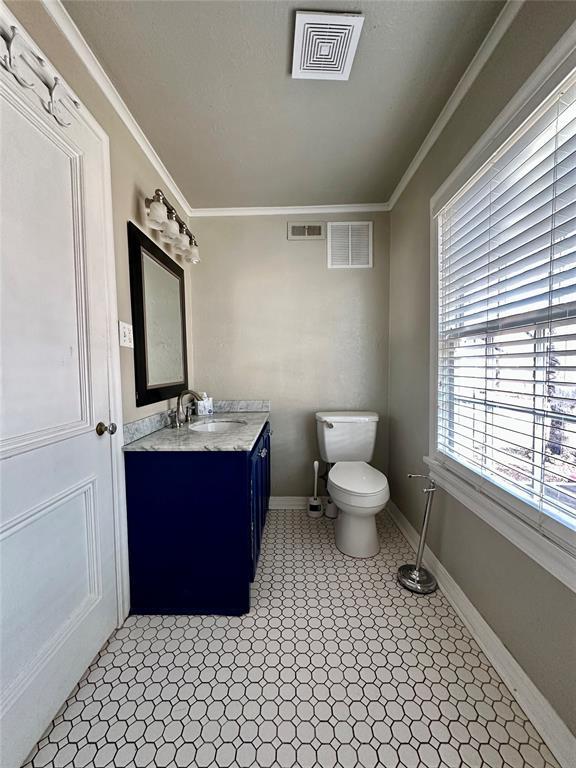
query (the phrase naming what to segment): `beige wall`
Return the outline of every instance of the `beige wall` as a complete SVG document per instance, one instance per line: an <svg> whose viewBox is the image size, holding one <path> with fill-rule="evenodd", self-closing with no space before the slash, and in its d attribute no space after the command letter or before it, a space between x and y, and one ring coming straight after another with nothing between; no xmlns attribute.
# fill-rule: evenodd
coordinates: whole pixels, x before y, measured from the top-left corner
<svg viewBox="0 0 576 768"><path fill-rule="evenodd" d="M71 87L75 90L82 102L104 129L110 140L113 215L119 319L131 323L131 313L126 225L129 218L142 226L142 199L158 187L163 187L169 197L169 191L156 171L97 85L41 5L36 2L16 2L9 0L7 5ZM166 402L136 408L134 376L133 349L120 348L124 422L129 422L166 409ZM189 361L191 365L192 354L191 311L188 303L188 328ZM191 268L187 265L188 296Z"/></svg>
<svg viewBox="0 0 576 768"><path fill-rule="evenodd" d="M422 497L418 485L406 480L406 473L426 471L421 458L428 453L429 318L429 204L432 195L576 17L576 3L527 3L391 213L390 314L390 444L389 475L394 501L414 525L419 525L422 511ZM440 492L436 498L429 539L432 549L504 643L569 726L576 732L576 595L455 500Z"/></svg>
<svg viewBox="0 0 576 768"><path fill-rule="evenodd" d="M312 460L318 458L314 414L319 409L374 409L381 414L376 465L385 468L387 439L386 400L386 377L388 322L388 214L344 217L374 221L374 269L328 270L326 264L326 241L287 241L287 218L274 216L202 219L194 222L204 259L195 273L192 301L194 309L194 362L198 386L218 398L271 398L272 404L273 449L272 454L272 494L277 495L309 495L312 490Z"/></svg>

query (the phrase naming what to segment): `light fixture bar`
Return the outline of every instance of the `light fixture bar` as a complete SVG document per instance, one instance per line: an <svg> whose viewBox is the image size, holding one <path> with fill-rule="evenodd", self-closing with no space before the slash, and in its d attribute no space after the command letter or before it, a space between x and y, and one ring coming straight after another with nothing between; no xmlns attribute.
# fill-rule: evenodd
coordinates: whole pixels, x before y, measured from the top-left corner
<svg viewBox="0 0 576 768"><path fill-rule="evenodd" d="M155 203L160 203L164 205L169 215L168 217L177 221L181 232L186 233L190 238L192 246L198 247L198 244L194 235L190 230L185 222L179 215L175 207L169 202L161 189L156 189L153 198L145 198L145 203L147 211L149 211L152 204Z"/></svg>

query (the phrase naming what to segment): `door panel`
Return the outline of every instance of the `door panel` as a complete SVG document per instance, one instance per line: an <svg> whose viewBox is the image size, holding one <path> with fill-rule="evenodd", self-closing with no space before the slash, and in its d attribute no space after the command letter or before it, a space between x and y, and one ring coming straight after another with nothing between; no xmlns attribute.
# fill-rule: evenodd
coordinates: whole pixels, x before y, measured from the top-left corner
<svg viewBox="0 0 576 768"><path fill-rule="evenodd" d="M6 650L3 657L6 671L2 683L10 689L27 672L28 664L38 656L38 649L44 650L54 646L63 626L77 623L80 617L93 607L100 595L100 580L99 553L94 515L94 478L33 509L25 520L11 527L10 534L5 536L2 551L3 563L2 567L7 577L3 585L6 595L3 607L1 641ZM21 616L34 616L34 621L22 622Z"/></svg>
<svg viewBox="0 0 576 768"><path fill-rule="evenodd" d="M6 256L2 274L4 285L2 312L3 337L2 356L3 369L2 428L2 443L28 445L30 440L47 430L59 430L86 421L87 379L85 368L86 357L85 308L82 293L84 259L73 231L82 224L77 220L78 206L74 204L73 188L78 189L79 162L51 137L34 125L20 112L7 104L2 110L3 136L9 137L9 146L4 141L1 152L2 172L10 182L9 194L3 195L1 211ZM42 390L41 404L37 402L39 382Z"/></svg>
<svg viewBox="0 0 576 768"><path fill-rule="evenodd" d="M0 477L0 664L0 764L6 768L17 768L117 624L117 599L111 437L95 435L96 422L111 420L108 383L109 363L106 269L103 258L107 228L104 201L108 193L105 155L107 145L91 117L67 104L63 113L69 126L61 126L46 109L46 86L37 79L34 88L24 89L7 71L0 69L0 139L2 250L0 269L1 344ZM5 10L0 8L1 46L5 46Z"/></svg>

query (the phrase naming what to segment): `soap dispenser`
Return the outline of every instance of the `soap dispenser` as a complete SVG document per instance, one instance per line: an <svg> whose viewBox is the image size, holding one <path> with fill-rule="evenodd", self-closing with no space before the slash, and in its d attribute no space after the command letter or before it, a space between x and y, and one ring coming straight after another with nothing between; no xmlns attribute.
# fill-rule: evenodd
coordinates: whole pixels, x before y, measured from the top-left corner
<svg viewBox="0 0 576 768"><path fill-rule="evenodd" d="M202 393L202 399L199 401L197 401L197 415L213 415L213 398L209 397L206 392Z"/></svg>

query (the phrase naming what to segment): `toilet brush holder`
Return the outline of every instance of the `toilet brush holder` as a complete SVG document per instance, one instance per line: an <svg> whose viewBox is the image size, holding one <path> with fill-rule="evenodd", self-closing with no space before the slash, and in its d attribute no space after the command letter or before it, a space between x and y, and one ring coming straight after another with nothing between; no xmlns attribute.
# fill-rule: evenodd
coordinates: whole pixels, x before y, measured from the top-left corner
<svg viewBox="0 0 576 768"><path fill-rule="evenodd" d="M426 495L426 502L424 515L415 564L407 564L400 567L397 575L398 581L404 588L415 593L422 594L428 594L434 592L437 588L437 582L432 573L422 565L422 561L434 494L436 490L435 482L427 476L420 475L408 474L409 478L419 477L424 478L428 481L428 485L423 491Z"/></svg>
<svg viewBox="0 0 576 768"><path fill-rule="evenodd" d="M318 478L319 462L315 460L313 464L314 470L314 495L308 499L308 507L307 512L309 517L314 518L320 518L323 514L322 503L318 496Z"/></svg>
<svg viewBox="0 0 576 768"><path fill-rule="evenodd" d="M335 503L329 498L328 498L325 509L324 513L327 518L334 519L338 518L338 509Z"/></svg>

